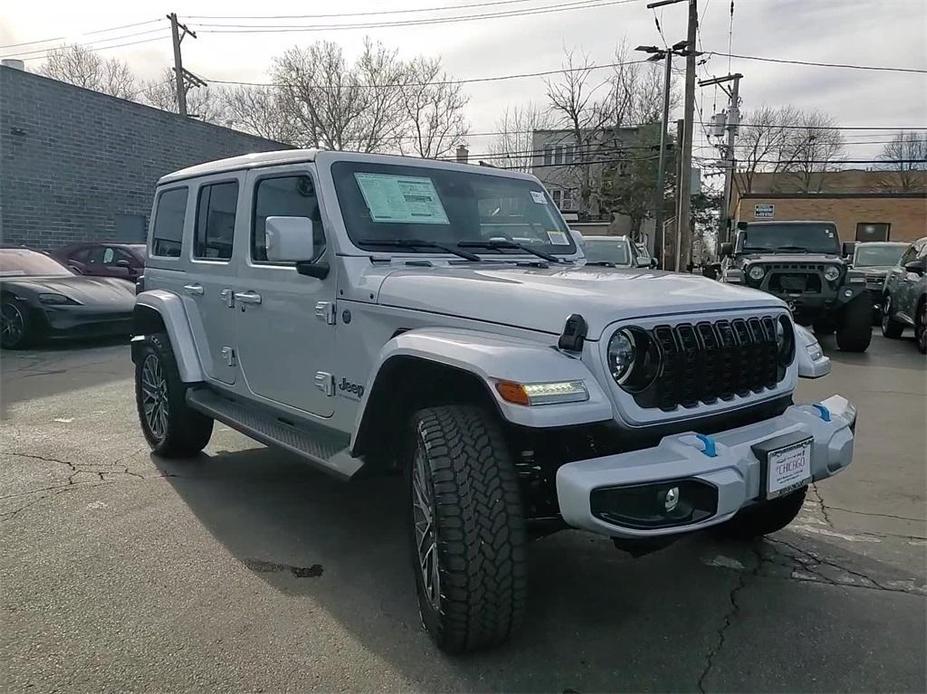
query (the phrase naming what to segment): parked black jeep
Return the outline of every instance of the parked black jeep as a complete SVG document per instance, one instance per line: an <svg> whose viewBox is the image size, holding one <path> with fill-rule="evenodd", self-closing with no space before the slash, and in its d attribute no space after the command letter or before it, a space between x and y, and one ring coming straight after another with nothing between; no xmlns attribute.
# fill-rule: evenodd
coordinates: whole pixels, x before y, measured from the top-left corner
<svg viewBox="0 0 927 694"><path fill-rule="evenodd" d="M822 334L836 333L837 346L843 351L864 352L870 344L872 300L866 289L864 278L850 275L847 262L841 257L841 249L835 223L820 221L797 221L793 222L771 222L739 223L734 243L721 244L722 282L741 284L773 294L788 303L797 322L803 325L813 325L815 332Z"/></svg>

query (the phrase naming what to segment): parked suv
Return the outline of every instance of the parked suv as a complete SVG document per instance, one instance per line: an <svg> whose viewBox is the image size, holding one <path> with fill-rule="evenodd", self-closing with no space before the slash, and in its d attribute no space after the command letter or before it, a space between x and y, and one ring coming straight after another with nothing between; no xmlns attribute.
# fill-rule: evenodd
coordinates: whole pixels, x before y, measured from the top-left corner
<svg viewBox="0 0 927 694"><path fill-rule="evenodd" d="M638 246L630 241L627 236L584 236L582 250L587 265L618 268L651 268L651 261L650 257L643 257Z"/></svg>
<svg viewBox="0 0 927 694"><path fill-rule="evenodd" d="M915 333L916 342L921 353L927 353L927 236L911 244L902 255L896 266L890 270L885 280L883 294L882 331L885 336L898 339L906 326L913 326Z"/></svg>
<svg viewBox="0 0 927 694"><path fill-rule="evenodd" d="M566 526L609 536L620 547L643 553L683 534L717 525L734 536L753 537L783 528L799 513L808 485L845 469L851 462L856 412L840 395L807 405L792 402L798 376L823 376L830 364L811 334L794 324L783 301L767 294L691 276L587 267L558 209L537 179L527 174L439 161L354 153L295 150L244 156L192 167L161 178L154 199L144 291L137 298L133 355L140 426L156 455L190 457L207 445L216 419L266 444L286 449L341 479L400 470L405 475L408 533L422 622L441 649L458 652L499 644L516 628L526 608L526 538Z"/></svg>
<svg viewBox="0 0 927 694"><path fill-rule="evenodd" d="M854 244L850 263L851 267L850 278L862 278L868 292L873 305L873 316L875 321L880 321L882 314L882 300L885 279L889 272L896 264L909 245L902 242L866 242Z"/></svg>
<svg viewBox="0 0 927 694"><path fill-rule="evenodd" d="M836 333L837 346L844 351L864 352L871 342L871 301L863 277L850 275L846 261L842 257L836 226L831 222L811 221L739 223L734 243L724 243L721 247L722 263L721 282L744 285L768 292L786 301L794 316L795 321L802 325L812 325L819 334Z"/></svg>

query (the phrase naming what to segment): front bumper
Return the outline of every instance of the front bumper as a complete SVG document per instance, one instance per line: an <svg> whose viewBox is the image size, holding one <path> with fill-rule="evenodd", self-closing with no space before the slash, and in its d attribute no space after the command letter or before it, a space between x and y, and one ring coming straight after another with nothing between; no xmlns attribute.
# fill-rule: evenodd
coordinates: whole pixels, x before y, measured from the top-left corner
<svg viewBox="0 0 927 694"><path fill-rule="evenodd" d="M709 457L694 434L678 434L665 437L656 447L561 465L557 473L556 486L561 515L568 525L613 537L635 539L663 536L694 531L729 520L738 510L761 499L761 463L754 452L754 447L776 438L803 437L812 438L811 455L812 480L817 481L837 473L849 465L852 458L856 417L856 407L843 397L835 395L820 403L828 414L813 405L792 405L780 415L764 421L714 434L715 456ZM716 490L716 503L711 514L694 522L650 528L607 522L592 512L593 490L676 481L692 481L698 486Z"/></svg>
<svg viewBox="0 0 927 694"><path fill-rule="evenodd" d="M66 306L43 306L36 317L39 322L39 333L49 338L71 338L125 335L130 335L132 328L132 309L126 310L122 307L110 309L93 307L64 305Z"/></svg>

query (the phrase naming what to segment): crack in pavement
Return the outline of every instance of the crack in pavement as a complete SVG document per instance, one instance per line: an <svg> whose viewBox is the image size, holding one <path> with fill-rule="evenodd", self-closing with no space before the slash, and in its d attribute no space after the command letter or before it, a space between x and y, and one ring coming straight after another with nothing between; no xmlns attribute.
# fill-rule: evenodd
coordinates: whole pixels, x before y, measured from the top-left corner
<svg viewBox="0 0 927 694"><path fill-rule="evenodd" d="M808 490L813 493L812 500L818 507L822 516L829 527L833 528L834 526L828 514L828 508L825 503L821 494L816 485L817 484L813 482L809 485Z"/></svg>
<svg viewBox="0 0 927 694"><path fill-rule="evenodd" d="M835 506L829 505L828 504L827 509L858 515L874 517L881 517L905 521L909 521L923 523L927 523L927 519L879 513L857 511Z"/></svg>

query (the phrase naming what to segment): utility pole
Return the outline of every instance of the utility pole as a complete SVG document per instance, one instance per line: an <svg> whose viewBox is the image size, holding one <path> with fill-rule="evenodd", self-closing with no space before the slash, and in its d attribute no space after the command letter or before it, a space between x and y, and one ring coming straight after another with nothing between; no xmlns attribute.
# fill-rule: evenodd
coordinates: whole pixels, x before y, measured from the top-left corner
<svg viewBox="0 0 927 694"><path fill-rule="evenodd" d="M682 157L677 157L677 175L676 218L676 222L674 250L675 256L674 271L678 272L680 268L682 237L682 231L679 223L682 213L683 201L688 199L690 195L690 190L681 188L683 162ZM685 122L683 118L677 121L677 141L681 142L684 136Z"/></svg>
<svg viewBox="0 0 927 694"><path fill-rule="evenodd" d="M724 167L725 181L722 208L719 216L720 220L718 242L721 243L730 240L731 223L730 210L734 180L736 174L735 141L740 120L739 101L739 83L743 76L740 72L735 74L700 81L698 85L703 86L733 82L732 88L729 92L723 87L730 97L730 105L725 118L725 126L727 133L727 141L724 153L725 169Z"/></svg>
<svg viewBox="0 0 927 694"><path fill-rule="evenodd" d="M661 49L656 46L638 46L635 50L652 54L647 62L654 62L665 59L664 90L664 97L660 136L657 180L655 194L654 217L654 232L653 255L659 267L663 267L664 244L663 211L665 196L665 172L666 140L670 102L671 84L671 66L673 54L686 55L682 50L686 47L686 41L680 41L669 48Z"/></svg>
<svg viewBox="0 0 927 694"><path fill-rule="evenodd" d="M695 104L696 58L696 36L698 21L697 0L688 0L688 16L684 112L684 126L680 146L680 176L677 184L680 195L677 216L677 228L682 248L677 250L684 262L688 265L691 249L690 212L691 200L691 166L693 127ZM660 0L647 4L648 9L671 4L675 4L684 0Z"/></svg>
<svg viewBox="0 0 927 694"><path fill-rule="evenodd" d="M185 25L178 22L177 14L172 12L166 16L171 23L174 63L176 98L178 113L182 116L187 117L186 93L190 85L197 86L205 86L206 83L182 67L181 42L187 34L197 39L196 34Z"/></svg>

